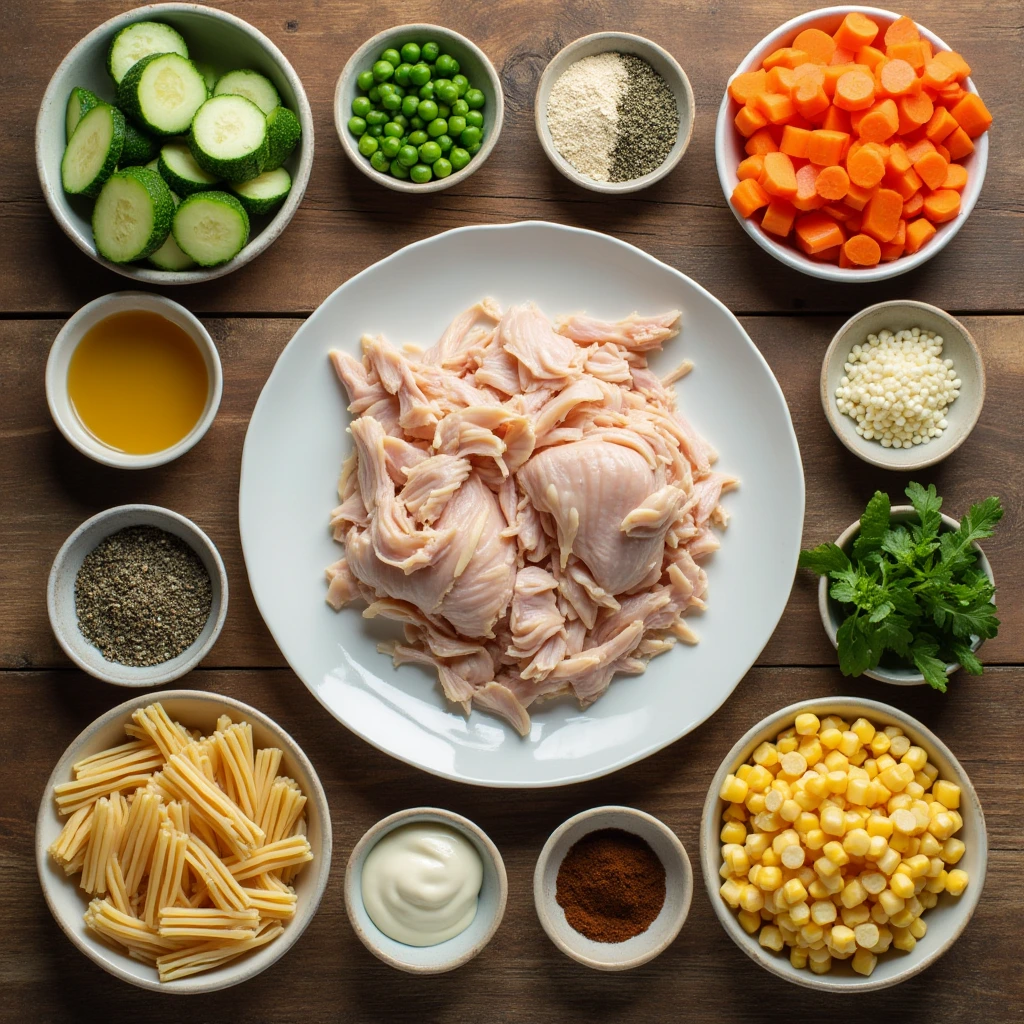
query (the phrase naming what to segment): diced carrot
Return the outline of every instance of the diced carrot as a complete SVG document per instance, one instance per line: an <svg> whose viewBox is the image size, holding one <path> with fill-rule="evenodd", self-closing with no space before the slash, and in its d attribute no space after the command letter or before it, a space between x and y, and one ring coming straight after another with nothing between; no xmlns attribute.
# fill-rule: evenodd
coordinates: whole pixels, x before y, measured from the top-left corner
<svg viewBox="0 0 1024 1024"><path fill-rule="evenodd" d="M933 115L934 107L932 99L926 92L923 91L915 95L907 95L900 97L897 101L897 107L899 115L899 122L898 133L904 135L927 123Z"/></svg>
<svg viewBox="0 0 1024 1024"><path fill-rule="evenodd" d="M881 61L885 59L886 54L873 46L866 46L857 51L855 61L857 64L866 66L868 69L873 71L876 65Z"/></svg>
<svg viewBox="0 0 1024 1024"><path fill-rule="evenodd" d="M816 210L825 204L825 200L816 192L816 179L819 173L819 168L809 163L798 168L795 175L797 188L796 194L791 200L796 209L803 211Z"/></svg>
<svg viewBox="0 0 1024 1024"><path fill-rule="evenodd" d="M974 150L974 144L963 128L958 127L944 140L944 144L947 148L953 160L960 160L971 154Z"/></svg>
<svg viewBox="0 0 1024 1024"><path fill-rule="evenodd" d="M936 107L927 125L925 131L926 137L935 144L939 143L955 130L958 125L957 119L947 110L943 107ZM972 132L965 126L961 125L970 136Z"/></svg>
<svg viewBox="0 0 1024 1024"><path fill-rule="evenodd" d="M886 47L896 44L916 41L920 39L920 34L914 21L906 16L901 16L888 26L884 35L884 43Z"/></svg>
<svg viewBox="0 0 1024 1024"><path fill-rule="evenodd" d="M744 148L748 155L762 154L778 151L778 146L769 129L765 127L756 131L748 140Z"/></svg>
<svg viewBox="0 0 1024 1024"><path fill-rule="evenodd" d="M793 48L806 52L812 62L821 65L829 64L836 48L836 44L832 37L822 30L815 28L809 28L800 32L793 41Z"/></svg>
<svg viewBox="0 0 1024 1024"><path fill-rule="evenodd" d="M830 216L839 222L847 225L855 219L859 219L859 213L842 202L837 202L827 204L821 208L822 212Z"/></svg>
<svg viewBox="0 0 1024 1024"><path fill-rule="evenodd" d="M947 175L940 188L961 191L966 187L968 180L968 172L962 165L954 163L950 163L947 168Z"/></svg>
<svg viewBox="0 0 1024 1024"><path fill-rule="evenodd" d="M863 145L847 156L846 167L850 179L854 184L866 189L871 189L878 185L885 173L885 161L879 148L873 145Z"/></svg>
<svg viewBox="0 0 1024 1024"><path fill-rule="evenodd" d="M772 199L763 217L761 225L764 230L784 238L788 236L792 230L797 211L789 201L777 197Z"/></svg>
<svg viewBox="0 0 1024 1024"><path fill-rule="evenodd" d="M900 59L906 61L914 68L915 72L920 72L924 67L927 61L931 57L930 48L922 39L918 41L898 43L886 47L885 55L891 59Z"/></svg>
<svg viewBox="0 0 1024 1024"><path fill-rule="evenodd" d="M855 265L848 258L843 247L840 246L838 262L838 266L842 269L855 269Z"/></svg>
<svg viewBox="0 0 1024 1024"><path fill-rule="evenodd" d="M912 162L905 146L898 142L890 144L888 157L886 162L887 166L887 173L891 172L900 175L904 174L912 167Z"/></svg>
<svg viewBox="0 0 1024 1024"><path fill-rule="evenodd" d="M877 24L865 15L858 12L851 12L845 18L833 37L837 45L855 51L863 47L871 45L878 34L879 28Z"/></svg>
<svg viewBox="0 0 1024 1024"><path fill-rule="evenodd" d="M830 99L834 97L836 85L840 77L848 71L856 69L857 65L853 63L846 63L833 65L823 69L824 75L823 88Z"/></svg>
<svg viewBox="0 0 1024 1024"><path fill-rule="evenodd" d="M946 64L951 67L957 80L962 80L970 76L971 72L971 68L960 54L954 51L941 51L935 54L934 59Z"/></svg>
<svg viewBox="0 0 1024 1024"><path fill-rule="evenodd" d="M830 66L853 63L855 56L855 50L847 49L837 45L830 62Z"/></svg>
<svg viewBox="0 0 1024 1024"><path fill-rule="evenodd" d="M956 82L955 70L947 63L933 59L926 64L921 77L921 84L938 91L951 84Z"/></svg>
<svg viewBox="0 0 1024 1024"><path fill-rule="evenodd" d="M933 223L943 223L956 217L960 209L961 198L958 191L951 189L940 189L925 197L923 211L926 218Z"/></svg>
<svg viewBox="0 0 1024 1024"><path fill-rule="evenodd" d="M766 90L767 71L760 69L756 71L743 73L736 76L729 84L729 94L738 104L745 105L750 103L753 97Z"/></svg>
<svg viewBox="0 0 1024 1024"><path fill-rule="evenodd" d="M843 243L845 239L844 233L836 221L819 211L814 211L803 215L797 219L794 226L797 244L805 253L814 253Z"/></svg>
<svg viewBox="0 0 1024 1024"><path fill-rule="evenodd" d="M973 93L967 93L951 111L951 115L968 136L973 139L984 133L991 126L993 119L991 114L979 96Z"/></svg>
<svg viewBox="0 0 1024 1024"><path fill-rule="evenodd" d="M793 100L787 95L778 93L764 92L754 98L753 105L773 124L782 124L792 116L795 110Z"/></svg>
<svg viewBox="0 0 1024 1024"><path fill-rule="evenodd" d="M937 150L926 154L914 163L914 169L931 191L942 187L950 165Z"/></svg>
<svg viewBox="0 0 1024 1024"><path fill-rule="evenodd" d="M755 179L759 178L763 168L763 156L758 154L745 158L738 166L737 171L737 175L740 181L751 178Z"/></svg>
<svg viewBox="0 0 1024 1024"><path fill-rule="evenodd" d="M798 85L794 94L794 104L797 111L805 118L813 119L827 111L830 105L829 100L822 86L817 84L811 80L803 80Z"/></svg>
<svg viewBox="0 0 1024 1024"><path fill-rule="evenodd" d="M906 230L905 252L909 254L916 253L936 232L934 225L924 218L920 218L908 222Z"/></svg>
<svg viewBox="0 0 1024 1024"><path fill-rule="evenodd" d="M803 130L810 131L814 127L810 121L798 113L795 113L784 126L781 126L784 133L785 127L791 126L795 128L799 128ZM780 137L780 146L781 144L781 135Z"/></svg>
<svg viewBox="0 0 1024 1024"><path fill-rule="evenodd" d="M857 130L862 140L869 142L882 142L897 132L899 121L898 107L893 99L887 98L875 103L861 118Z"/></svg>
<svg viewBox="0 0 1024 1024"><path fill-rule="evenodd" d="M843 133L849 135L852 130L850 116L848 112L832 105L828 108L821 126L825 130Z"/></svg>
<svg viewBox="0 0 1024 1024"><path fill-rule="evenodd" d="M955 106L967 93L958 82L954 82L940 90L937 94L936 99L948 108Z"/></svg>
<svg viewBox="0 0 1024 1024"><path fill-rule="evenodd" d="M901 176L887 176L884 180L886 187L899 194L903 203L922 188L923 183L921 178L913 168Z"/></svg>
<svg viewBox="0 0 1024 1024"><path fill-rule="evenodd" d="M843 246L843 250L848 260L853 264L859 266L874 266L879 262L881 255L879 243L873 238L865 234L857 234L847 239Z"/></svg>
<svg viewBox="0 0 1024 1024"><path fill-rule="evenodd" d="M836 263L841 259L842 249L842 245L836 245L816 253L808 253L809 258L816 262L829 263Z"/></svg>
<svg viewBox="0 0 1024 1024"><path fill-rule="evenodd" d="M845 204L855 210L862 211L874 193L876 188L865 188L851 181L849 189L844 201Z"/></svg>
<svg viewBox="0 0 1024 1024"><path fill-rule="evenodd" d="M893 97L907 94L916 91L918 87L918 80L915 70L908 62L898 59L888 60L883 64L877 77L886 94Z"/></svg>
<svg viewBox="0 0 1024 1024"><path fill-rule="evenodd" d="M904 202L902 217L906 220L913 218L920 214L923 208L924 197L919 190L908 200Z"/></svg>
<svg viewBox="0 0 1024 1024"><path fill-rule="evenodd" d="M816 180L816 189L818 194L831 201L839 201L846 195L849 188L850 180L846 170L838 164L824 168L819 174Z"/></svg>
<svg viewBox="0 0 1024 1024"><path fill-rule="evenodd" d="M732 193L731 202L742 217L748 218L757 210L769 204L771 198L757 181L751 178L739 182Z"/></svg>
<svg viewBox="0 0 1024 1024"><path fill-rule="evenodd" d="M936 151L947 163L951 162L951 157L949 151L943 143L936 143Z"/></svg>
<svg viewBox="0 0 1024 1024"><path fill-rule="evenodd" d="M907 148L907 153L912 164L928 153L935 152L937 147L929 140L924 138Z"/></svg>
<svg viewBox="0 0 1024 1024"><path fill-rule="evenodd" d="M864 70L856 69L845 73L838 81L833 102L837 106L850 111L867 108L873 103L875 95L875 83L873 77Z"/></svg>
<svg viewBox="0 0 1024 1024"><path fill-rule="evenodd" d="M794 167L792 161L788 155L782 152L765 154L762 173L759 179L759 183L770 195L788 198L795 196L797 190Z"/></svg>
<svg viewBox="0 0 1024 1024"><path fill-rule="evenodd" d="M810 61L810 56L806 52L790 47L785 47L777 50L764 59L762 66L766 71L778 65L782 65L789 68L794 68L799 65Z"/></svg>
<svg viewBox="0 0 1024 1024"><path fill-rule="evenodd" d="M766 85L766 91L776 93L791 94L795 85L795 71L782 65L777 65L767 72Z"/></svg>
<svg viewBox="0 0 1024 1024"><path fill-rule="evenodd" d="M808 158L814 163L820 166L827 166L840 163L851 137L846 133L821 129L812 131L808 146Z"/></svg>
<svg viewBox="0 0 1024 1024"><path fill-rule="evenodd" d="M903 208L903 199L900 194L890 189L880 188L874 194L865 208L862 223L862 231L880 242L890 241L897 232Z"/></svg>
<svg viewBox="0 0 1024 1024"><path fill-rule="evenodd" d="M901 218L897 232L893 239L889 242L880 244L881 262L890 262L899 258L903 253L906 241L906 229L907 221Z"/></svg>
<svg viewBox="0 0 1024 1024"><path fill-rule="evenodd" d="M749 137L767 124L767 119L762 112L751 105L747 104L740 108L734 120L735 127L743 137Z"/></svg>
<svg viewBox="0 0 1024 1024"><path fill-rule="evenodd" d="M796 158L807 158L807 153L811 132L802 128L786 125L783 129L782 137L779 147L781 152Z"/></svg>

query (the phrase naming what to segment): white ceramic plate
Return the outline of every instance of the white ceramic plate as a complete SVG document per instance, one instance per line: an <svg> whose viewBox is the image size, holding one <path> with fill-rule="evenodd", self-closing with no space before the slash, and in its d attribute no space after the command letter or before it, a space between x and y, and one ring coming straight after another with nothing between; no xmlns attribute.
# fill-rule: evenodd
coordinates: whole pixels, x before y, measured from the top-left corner
<svg viewBox="0 0 1024 1024"><path fill-rule="evenodd" d="M251 417L243 454L240 495L240 530L250 583L264 619L293 669L331 714L380 750L438 775L481 786L549 787L596 777L642 759L689 732L720 707L767 643L785 607L795 571L804 513L804 485L798 446L783 394L765 361L732 313L695 282L626 243L601 234L539 222L451 230L402 249L339 287L300 328L277 362ZM417 666L396 669L375 648L380 639L400 635L394 624L363 619L357 609L336 613L327 606L323 569L342 555L328 528L340 464L348 449L346 400L327 359L335 346L357 354L362 333L383 333L393 341L432 344L454 315L488 293L505 305L533 299L549 315L582 310L606 318L681 308L683 333L652 364L663 372L688 356L696 368L677 388L681 410L720 452L719 468L740 476L742 485L724 501L733 516L720 551L705 563L709 575L708 612L690 620L702 643L657 657L642 676L617 679L604 697L584 712L566 698L531 707L532 731L525 739L494 717L474 710L468 719L446 704L435 678Z"/></svg>

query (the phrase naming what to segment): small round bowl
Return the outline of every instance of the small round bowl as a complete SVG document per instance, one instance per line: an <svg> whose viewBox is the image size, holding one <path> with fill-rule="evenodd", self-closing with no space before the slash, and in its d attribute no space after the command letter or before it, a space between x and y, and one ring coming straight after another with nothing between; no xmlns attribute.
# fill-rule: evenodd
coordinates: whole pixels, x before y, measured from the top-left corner
<svg viewBox="0 0 1024 1024"><path fill-rule="evenodd" d="M960 447L970 434L978 420L984 403L986 382L982 358L979 348L963 324L942 310L920 301L895 300L873 305L856 314L841 327L832 340L823 360L820 383L820 397L827 420L839 440L860 459L881 468L910 472L936 464ZM938 438L911 448L885 448L876 440L867 440L856 433L856 421L837 410L835 393L845 372L845 364L854 346L864 344L868 335L889 328L893 333L914 327L932 331L943 339L943 357L951 359L962 384L959 397L949 406L947 416L948 426Z"/></svg>
<svg viewBox="0 0 1024 1024"><path fill-rule="evenodd" d="M692 869L685 849L675 833L655 817L631 807L610 805L586 810L568 819L551 834L539 855L534 874L534 902L540 923L550 939L564 954L588 967L603 971L623 971L645 964L664 952L677 937L688 915L693 891ZM556 898L556 885L559 868L570 848L587 834L600 829L620 829L644 839L662 862L666 875L666 898L659 915L644 932L620 943L603 943L590 940L572 928Z"/></svg>
<svg viewBox="0 0 1024 1024"><path fill-rule="evenodd" d="M441 191L464 181L483 165L498 141L504 118L504 97L500 79L491 61L475 43L454 30L437 25L416 23L398 26L379 33L362 44L347 61L337 81L334 100L334 122L344 152L359 171L376 183L397 191L416 194ZM383 50L392 47L399 49L404 43L415 42L421 45L432 40L459 62L460 72L468 78L472 87L481 89L485 96L483 133L480 149L463 169L455 171L445 178L433 178L425 184L418 184L376 171L358 149L358 141L348 129L347 123L352 115L352 102L359 93L356 80L359 73L370 68Z"/></svg>
<svg viewBox="0 0 1024 1024"><path fill-rule="evenodd" d="M222 396L223 382L222 367L216 346L203 324L189 311L179 304L163 296L144 292L124 291L101 296L79 309L64 325L51 346L45 373L45 389L51 416L64 437L81 453L104 465L125 469L148 469L170 462L187 452L204 436L216 416ZM101 442L86 428L77 414L69 397L67 380L70 361L80 341L91 328L109 316L128 311L146 311L158 314L178 326L187 333L203 356L207 371L208 393L203 413L188 435L176 444L158 452L143 455L121 452Z"/></svg>
<svg viewBox="0 0 1024 1024"><path fill-rule="evenodd" d="M47 589L47 607L52 630L63 651L77 666L96 678L116 686L148 688L167 684L191 671L213 647L225 622L228 605L228 579L221 556L210 538L190 520L173 511L156 506L137 504L110 508L88 519L71 534L57 553L49 574ZM75 603L75 581L85 557L105 538L127 527L144 525L158 527L184 540L201 559L210 577L212 589L212 603L208 620L196 641L173 659L153 666L133 667L106 660L98 649L85 639L78 627Z"/></svg>
<svg viewBox="0 0 1024 1024"><path fill-rule="evenodd" d="M362 836L350 855L344 881L345 906L351 925L363 945L376 957L390 966L408 973L420 975L440 974L456 969L474 958L485 948L499 927L505 911L508 889L506 872L500 852L483 830L465 817L443 809L428 807L416 807L396 812L379 821ZM436 945L418 947L399 942L382 933L369 917L362 900L362 870L367 856L378 841L397 828L417 822L427 822L446 826L459 832L473 844L483 863L483 878L476 916L464 932Z"/></svg>
<svg viewBox="0 0 1024 1024"><path fill-rule="evenodd" d="M692 135L695 116L695 102L688 76L669 52L657 44L641 36L620 32L600 32L582 37L565 47L549 62L540 79L535 96L535 126L542 148L550 161L565 177L582 187L593 191L612 194L625 194L646 188L670 173L685 153ZM551 88L566 69L581 59L607 52L615 52L634 55L646 61L664 80L675 96L680 122L676 142L660 166L647 174L624 182L601 182L581 173L562 156L555 146L547 121L547 109Z"/></svg>
<svg viewBox="0 0 1024 1024"><path fill-rule="evenodd" d="M917 975L946 953L966 927L978 905L985 880L988 852L987 832L981 804L967 773L944 743L924 725L901 710L879 702L850 697L833 697L807 700L785 707L756 724L733 747L713 778L704 805L701 824L701 863L708 897L721 924L735 944L755 962L780 978L807 988L836 993L859 993L890 987ZM960 812L964 823L957 835L966 845L966 852L957 866L968 872L970 881L960 898L942 894L936 906L924 914L929 929L910 954L891 950L878 957L877 967L868 978L853 972L848 961L834 960L831 972L822 976L791 966L788 957L760 946L756 935L748 935L719 892L721 857L719 836L725 804L718 795L725 777L747 762L757 746L792 725L797 714L810 711L821 717L834 713L845 718L865 717L877 727L899 726L914 744L922 747L943 778L961 786Z"/></svg>
<svg viewBox="0 0 1024 1024"><path fill-rule="evenodd" d="M93 260L125 277L154 284L171 285L200 283L226 275L255 259L283 232L301 203L312 168L314 144L313 119L305 91L291 64L269 38L245 21L225 11L192 3L165 3L138 7L113 17L88 33L64 58L48 84L38 114L35 140L37 169L42 190L52 214L70 239ZM272 217L252 217L250 241L235 258L219 266L167 272L145 264L115 264L97 254L91 230L92 199L67 196L62 189L60 167L65 145L65 106L72 87L84 86L111 103L116 100L116 89L106 70L106 54L114 34L129 24L146 19L166 22L176 28L186 40L192 60L212 66L218 74L242 67L257 70L274 82L283 103L298 116L303 137L284 165L292 177L292 187L286 199Z"/></svg>
<svg viewBox="0 0 1024 1024"><path fill-rule="evenodd" d="M847 283L869 283L896 277L918 267L936 255L950 242L966 221L980 196L987 166L989 146L988 132L974 140L975 151L961 162L968 172L968 183L962 193L960 214L952 220L939 226L936 234L915 253L869 268L845 268L811 259L790 243L777 240L762 229L756 218L742 218L729 200L738 181L737 167L745 157L744 142L733 123L739 107L726 90L719 109L715 138L715 155L719 179L729 208L747 233L760 247L787 266L813 277ZM789 45L799 32L809 28L820 28L832 35L848 13L860 12L878 22L883 32L898 16L895 12L867 6L844 5L808 11L784 23L754 46L731 76L760 68L764 58L779 48ZM929 41L935 50L955 50L934 33L917 22L920 35ZM978 93L969 77L962 84L967 91Z"/></svg>
<svg viewBox="0 0 1024 1024"><path fill-rule="evenodd" d="M294 739L269 717L236 699L202 691L175 690L153 695L140 695L109 710L80 733L66 749L47 782L37 816L35 840L36 865L44 897L58 925L78 949L110 974L137 987L166 994L198 995L224 989L249 980L276 962L296 943L316 913L329 879L332 850L332 831L328 803L315 769ZM83 916L90 898L78 889L78 876L67 876L48 854L48 847L56 839L67 820L58 813L53 797L53 786L71 779L74 762L126 741L124 727L134 711L159 700L172 719L208 734L214 730L217 718L223 714L252 725L255 748L274 746L284 750L280 773L295 780L306 797L307 838L315 857L294 880L297 902L296 913L277 939L216 969L161 984L154 966L136 961L115 946L106 944L86 927Z"/></svg>
<svg viewBox="0 0 1024 1024"><path fill-rule="evenodd" d="M819 579L818 596L819 611L827 634L833 646L838 648L837 633L843 619L840 606L829 594L830 580L826 575ZM888 668L881 666L864 671L863 675L878 681L900 686L922 685L926 682L923 675L911 669L903 668ZM891 522L898 524L917 520L917 514L911 505L892 506L890 512ZM849 526L835 542L842 550L848 550L860 530L859 519ZM978 566L994 586L995 580L990 563L978 543L974 542L972 546L978 556ZM959 521L942 513L943 526L948 530L954 531L959 528ZM960 662L946 664L945 672L948 677L961 668ZM979 637L972 637L971 651L977 651L983 643Z"/></svg>

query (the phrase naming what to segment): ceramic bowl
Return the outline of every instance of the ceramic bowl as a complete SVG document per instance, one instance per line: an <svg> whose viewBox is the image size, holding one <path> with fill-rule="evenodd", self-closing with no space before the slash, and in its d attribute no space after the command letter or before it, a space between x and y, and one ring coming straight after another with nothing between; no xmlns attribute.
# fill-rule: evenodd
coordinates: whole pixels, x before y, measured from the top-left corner
<svg viewBox="0 0 1024 1024"><path fill-rule="evenodd" d="M687 75L668 51L650 40L630 33L616 32L599 32L579 38L564 48L549 62L542 75L535 96L535 126L542 148L553 165L567 178L583 188L608 194L625 194L645 188L669 174L679 162L688 147L692 135L695 113L694 95ZM664 80L675 96L680 120L678 135L675 144L659 167L645 175L624 182L601 182L580 172L561 155L555 146L547 121L547 109L551 88L566 69L583 58L607 52L615 52L634 55L646 61Z"/></svg>
<svg viewBox="0 0 1024 1024"><path fill-rule="evenodd" d="M980 196L987 166L989 142L987 133L974 140L975 151L961 162L968 171L968 183L962 193L961 212L952 220L939 226L935 235L916 253L870 268L842 268L837 265L813 260L789 242L784 242L762 230L757 218L742 218L729 201L738 180L737 167L745 157L744 142L733 123L739 107L726 90L720 106L716 125L715 152L718 175L728 205L745 231L763 249L788 267L817 278L848 283L866 283L889 279L914 269L938 254L953 238L966 221ZM730 77L760 68L764 58L777 49L789 45L799 32L809 28L820 28L832 35L848 13L860 12L878 22L882 31L898 17L897 13L879 8L851 5L843 5L809 11L786 22L755 45ZM934 33L918 23L919 33L937 50L955 50ZM970 92L978 92L969 77L962 85Z"/></svg>
<svg viewBox="0 0 1024 1024"><path fill-rule="evenodd" d="M936 735L907 713L883 703L851 697L832 697L803 701L781 709L755 725L733 747L714 776L705 801L701 825L701 862L708 898L725 931L741 950L759 965L787 981L821 991L850 994L882 989L903 982L923 971L946 953L963 931L977 907L985 881L988 847L984 814L973 784L954 755ZM939 777L958 784L962 790L959 810L964 826L956 835L967 845L958 867L968 871L969 885L959 898L942 893L936 906L924 914L928 932L909 953L892 950L880 955L874 972L867 977L854 973L848 961L834 960L831 972L817 976L808 969L794 969L786 955L760 946L756 935L748 935L720 893L721 840L719 836L725 804L718 795L726 776L747 762L759 743L776 740L778 733L792 725L797 714L811 711L822 718L832 713L851 720L863 716L878 728L898 725L915 745L921 746L940 773Z"/></svg>
<svg viewBox="0 0 1024 1024"><path fill-rule="evenodd" d="M819 611L827 634L833 646L837 647L837 633L843 619L840 605L829 596L830 579L822 576L819 581L818 594ZM926 682L922 674L910 669L896 667L888 668L881 666L866 671L862 674L875 680L896 685L922 685ZM891 521L895 523L916 521L917 515L911 505L891 507ZM849 526L835 542L841 548L847 551L861 528L859 519ZM994 585L995 581L990 563L978 543L974 542L972 546L978 556L978 567ZM958 521L943 513L942 521L947 531L959 529ZM950 676L962 667L957 661L946 665L946 675ZM983 642L974 636L971 646L971 651L977 651Z"/></svg>
<svg viewBox="0 0 1024 1024"><path fill-rule="evenodd" d="M45 372L46 397L52 418L64 437L81 453L102 464L122 469L148 469L170 462L187 452L204 436L215 418L222 396L223 380L221 363L215 344L203 324L189 311L177 303L160 295L141 292L125 291L105 295L83 306L67 321L52 344ZM112 315L129 311L146 311L158 314L184 330L196 345L205 362L208 381L208 392L204 410L189 434L176 444L159 452L143 455L122 452L99 441L85 426L75 411L68 392L68 371L71 358L85 334L98 323Z"/></svg>
<svg viewBox="0 0 1024 1024"><path fill-rule="evenodd" d="M49 778L38 810L35 843L37 869L45 900L59 926L78 949L110 974L137 987L168 994L198 995L234 986L250 979L272 965L295 944L316 913L329 878L332 849L332 832L328 802L315 770L296 742L276 722L257 710L233 698L201 691L173 690L154 695L140 695L109 710L80 733L67 748ZM294 779L306 796L307 837L315 857L293 882L298 899L296 913L276 940L217 969L161 984L154 967L135 960L116 947L101 941L86 928L83 917L90 898L78 888L78 876L68 877L47 852L68 819L59 816L52 794L54 785L71 779L73 763L125 741L124 727L135 710L160 700L171 718L206 734L213 732L217 718L223 714L252 725L255 748L275 746L284 750L280 773Z"/></svg>
<svg viewBox="0 0 1024 1024"><path fill-rule="evenodd" d="M166 3L137 7L111 18L86 35L66 56L53 75L43 97L36 124L36 162L41 188L53 215L69 238L87 255L109 269L134 280L166 285L191 284L218 278L245 265L258 256L282 233L299 207L307 185L313 161L314 136L312 115L303 86L288 60L269 38L245 21L225 11L192 3ZM186 40L191 58L220 74L238 68L251 68L269 77L280 93L282 102L299 117L303 138L284 165L292 177L292 187L286 200L271 217L252 217L250 241L237 256L220 266L167 272L145 264L114 264L97 254L91 230L92 199L66 196L62 189L60 166L66 142L65 109L70 90L77 85L88 88L107 101L115 101L116 89L106 70L106 53L114 35L129 24L146 19L166 22L176 28Z"/></svg>
<svg viewBox="0 0 1024 1024"><path fill-rule="evenodd" d="M51 627L58 642L65 653L77 666L98 679L118 686L144 688L164 685L192 671L213 647L225 622L228 604L228 579L221 556L210 538L190 520L171 510L155 506L136 504L110 508L88 519L71 534L59 550L50 571L47 588L47 606ZM212 604L208 619L200 635L191 646L171 660L153 666L133 667L106 660L98 649L85 639L78 627L75 604L75 580L85 558L105 537L127 527L141 525L156 526L184 540L201 559L210 576L212 588Z"/></svg>
<svg viewBox="0 0 1024 1024"><path fill-rule="evenodd" d="M362 943L373 955L390 966L408 973L420 975L440 974L456 969L476 957L492 939L503 918L508 892L506 871L500 852L484 831L465 817L443 809L428 807L414 807L394 813L378 822L362 836L350 855L344 881L345 905L351 925ZM463 932L443 942L430 946L413 946L394 940L379 930L368 915L362 899L362 871L367 855L382 838L397 828L418 822L438 824L458 831L472 843L482 861L483 877L477 912L472 922Z"/></svg>
<svg viewBox="0 0 1024 1024"><path fill-rule="evenodd" d="M896 300L873 305L856 314L839 329L825 354L820 379L820 395L823 409L830 426L844 446L864 461L881 468L910 472L936 464L960 447L973 430L983 407L986 383L983 362L979 348L963 324L942 310L923 302ZM951 359L962 384L958 398L950 405L946 417L948 426L939 437L910 448L885 448L877 440L867 440L856 433L856 422L836 407L836 390L845 374L845 366L854 345L864 345L868 335L889 328L893 333L914 327L930 330L943 339L943 358Z"/></svg>
<svg viewBox="0 0 1024 1024"><path fill-rule="evenodd" d="M504 116L504 97L500 79L491 61L475 43L454 30L438 25L416 23L398 26L379 33L362 44L347 61L337 81L334 100L334 121L343 151L357 169L373 181L393 190L415 194L440 191L461 183L478 170L490 155L501 133ZM479 88L485 95L483 132L480 149L463 169L452 172L447 178L435 178L424 184L418 184L376 171L358 149L358 140L348 129L347 124L352 114L352 102L359 93L356 80L359 73L370 68L384 50L390 47L398 49L407 42L422 44L429 41L438 42L442 53L447 53L458 61L461 73L468 78L473 88Z"/></svg>
<svg viewBox="0 0 1024 1024"><path fill-rule="evenodd" d="M685 849L675 833L658 819L642 811L627 806L603 806L584 811L570 818L551 834L539 855L534 874L534 901L540 923L553 943L569 957L593 969L604 971L623 971L645 964L665 951L677 937L688 915L693 891L692 869ZM661 860L666 872L666 898L659 915L643 933L619 943L602 943L586 938L571 926L556 899L557 875L563 859L574 844L591 832L603 829L618 829L642 837Z"/></svg>

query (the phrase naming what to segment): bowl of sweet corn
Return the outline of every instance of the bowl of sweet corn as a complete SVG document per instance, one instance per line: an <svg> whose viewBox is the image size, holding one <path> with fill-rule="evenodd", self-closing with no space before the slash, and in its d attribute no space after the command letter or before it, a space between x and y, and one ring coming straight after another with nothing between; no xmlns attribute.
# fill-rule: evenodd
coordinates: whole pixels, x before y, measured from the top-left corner
<svg viewBox="0 0 1024 1024"><path fill-rule="evenodd" d="M951 947L971 919L983 889L987 859L987 837L983 812L970 779L950 750L926 726L893 706L855 697L812 699L785 707L754 726L732 749L714 777L704 805L701 834L701 865L712 906L731 939L752 959L779 977L806 987L831 991L868 991L894 985L924 970Z"/></svg>

